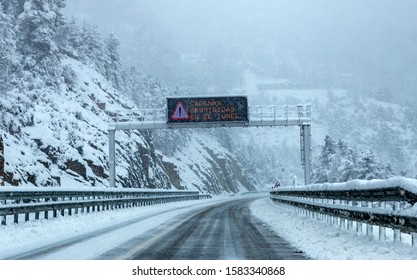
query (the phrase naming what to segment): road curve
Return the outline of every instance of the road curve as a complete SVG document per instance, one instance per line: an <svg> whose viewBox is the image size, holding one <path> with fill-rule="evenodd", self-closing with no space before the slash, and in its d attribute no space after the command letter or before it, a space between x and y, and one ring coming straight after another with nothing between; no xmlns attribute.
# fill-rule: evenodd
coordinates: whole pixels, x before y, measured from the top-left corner
<svg viewBox="0 0 417 280"><path fill-rule="evenodd" d="M261 221L254 218L250 213L249 204L257 198L248 198L228 201L220 204L209 206L187 215L182 215L147 234L130 240L100 256L99 259L163 260L173 259L178 260L238 260L242 259L259 260L297 260L308 259L304 254L292 246L285 240L278 236L270 230Z"/></svg>

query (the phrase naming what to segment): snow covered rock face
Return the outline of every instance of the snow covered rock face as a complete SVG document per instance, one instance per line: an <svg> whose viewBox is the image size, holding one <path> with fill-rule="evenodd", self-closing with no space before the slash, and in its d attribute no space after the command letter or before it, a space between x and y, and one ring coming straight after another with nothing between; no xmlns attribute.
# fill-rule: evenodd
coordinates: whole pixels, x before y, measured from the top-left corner
<svg viewBox="0 0 417 280"><path fill-rule="evenodd" d="M220 144L220 142L203 130L195 132L188 130L183 136L186 143L180 146L171 157L163 157L163 161L175 167L175 171L178 175L180 185L176 188L183 188L183 186L187 186L205 193L217 194L230 193L236 193L255 190L254 183L244 171L241 164L237 161L234 155Z"/></svg>
<svg viewBox="0 0 417 280"><path fill-rule="evenodd" d="M107 186L108 169L107 164L108 142L107 125L109 118L106 112L100 109L97 105L98 101L106 103L108 109L121 109L130 108L131 101L119 93L108 83L104 77L92 69L73 59L62 59L63 66L71 69L77 78L75 83L69 88L64 82L57 92L47 88L21 93L16 90L9 93L0 104L2 108L2 127L5 140L6 180L10 185L30 184L37 186L67 186L83 184L89 186ZM141 162L127 162L137 149L149 146L142 135L138 133L117 132L117 171L119 183L123 186L127 175L127 169L132 166L141 167ZM152 163L149 167L149 172L155 174L159 182L158 187L167 188L169 184L167 176L161 176L161 167ZM145 176L137 183L143 183Z"/></svg>
<svg viewBox="0 0 417 280"><path fill-rule="evenodd" d="M149 78L140 77L135 70L122 71L117 49L118 41L111 35L105 39L93 28L85 25L81 28L74 22L65 18L61 11L65 4L65 0L0 1L0 35L0 75L0 134L4 141L5 176L6 185L26 185L38 187L52 186L71 187L108 187L108 123L112 117L110 111L151 107L161 108L167 92ZM146 131L116 131L116 186L126 188L195 189L210 193L236 192L249 189L251 185L232 156L216 142L215 137L208 138L205 143L215 142L217 147L200 144L193 135L196 150L189 150L177 161L171 158L184 149L188 149L188 143L174 147L168 158L154 147L153 133ZM170 143L172 139L164 139L167 134L159 133L158 143Z"/></svg>
<svg viewBox="0 0 417 280"><path fill-rule="evenodd" d="M63 84L60 92L54 92L48 89L36 91L36 98L22 106L23 116L15 113L16 96L24 99L25 95L16 92L7 96L7 102L0 100L0 104L5 110L2 126L12 128L3 132L5 136L6 180L9 185L31 184L35 186L61 186L68 187L81 185L102 187L108 185L108 140L107 125L111 117L98 107L97 103L105 103L108 110L120 110L133 108L131 101L116 90L100 74L76 60L67 58L62 62L66 67L71 69L77 77L76 82L69 87ZM160 188L193 189L208 193L216 194L245 191L254 189L253 184L244 173L241 166L232 155L213 138L203 133L190 133L185 142L180 147L174 148L174 155L166 156L156 150L153 144L153 137L164 137L164 132L154 136L148 131L116 131L116 163L117 185L122 187L145 188ZM158 141L173 141L169 138Z"/></svg>
<svg viewBox="0 0 417 280"><path fill-rule="evenodd" d="M8 102L1 101L1 105L6 111L2 126L14 128L3 132L5 136L6 180L9 185L31 184L35 186L59 186L68 187L81 185L101 187L108 186L108 140L107 125L111 117L98 107L97 103L105 103L108 110L120 110L133 108L132 102L112 87L103 76L76 60L67 58L62 61L63 65L75 72L76 82L69 87L63 83L60 92L54 92L48 89L36 91L36 96L32 103L28 102L23 105L21 111L26 113L19 117L14 117L16 96L26 97L18 92L7 96ZM194 189L207 193L220 194L226 192L234 193L253 189L253 185L243 172L241 167L231 154L214 139L202 133L191 133L186 142L175 150L174 155L168 157L155 150L152 133L148 131L116 131L116 163L117 185L123 187L141 188ZM160 133L159 137L165 135Z"/></svg>
<svg viewBox="0 0 417 280"><path fill-rule="evenodd" d="M4 139L5 177L6 185L58 186L71 187L83 185L90 186L107 186L108 169L107 164L108 143L107 128L109 116L103 109L103 103L111 110L133 108L132 101L114 88L120 86L121 71L117 48L117 40L111 36L105 39L94 29L86 25L81 28L63 16L62 9L65 5L65 0L0 1L0 51L0 83L0 133ZM148 146L140 133L119 132L117 136L118 145L117 168L119 186L127 187L124 183L129 165L126 160L141 146ZM151 165L150 170L160 182L159 187L169 187L167 176L158 178L160 166ZM129 163L139 167L140 163Z"/></svg>

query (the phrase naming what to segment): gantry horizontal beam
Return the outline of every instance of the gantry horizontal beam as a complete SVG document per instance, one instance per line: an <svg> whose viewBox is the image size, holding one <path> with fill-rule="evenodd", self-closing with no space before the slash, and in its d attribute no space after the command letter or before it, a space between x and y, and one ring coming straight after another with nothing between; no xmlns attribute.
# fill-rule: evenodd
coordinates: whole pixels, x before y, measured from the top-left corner
<svg viewBox="0 0 417 280"><path fill-rule="evenodd" d="M108 127L108 131L125 130L129 130L136 129L141 130L148 129L146 130L161 129L169 129L192 128L204 128L227 127L259 127L288 126L301 126L310 125L312 119L308 118L299 118L295 119L255 119L248 122L206 122L182 123L168 124L162 121L153 121L131 122L118 122L110 123Z"/></svg>

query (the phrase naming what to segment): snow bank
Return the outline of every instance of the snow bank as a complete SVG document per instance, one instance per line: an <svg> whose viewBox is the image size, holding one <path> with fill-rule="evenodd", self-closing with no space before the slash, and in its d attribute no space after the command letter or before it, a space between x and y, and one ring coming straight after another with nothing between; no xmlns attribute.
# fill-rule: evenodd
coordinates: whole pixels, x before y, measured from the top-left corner
<svg viewBox="0 0 417 280"><path fill-rule="evenodd" d="M285 206L273 203L269 198L255 201L251 206L252 213L258 218L266 222L275 233L282 237L314 259L329 260L417 260L417 251L408 244L402 243L396 243L389 241L383 242L372 240L365 236L359 235L353 231L344 230L336 226L330 225L322 221L315 220L305 216L299 215Z"/></svg>

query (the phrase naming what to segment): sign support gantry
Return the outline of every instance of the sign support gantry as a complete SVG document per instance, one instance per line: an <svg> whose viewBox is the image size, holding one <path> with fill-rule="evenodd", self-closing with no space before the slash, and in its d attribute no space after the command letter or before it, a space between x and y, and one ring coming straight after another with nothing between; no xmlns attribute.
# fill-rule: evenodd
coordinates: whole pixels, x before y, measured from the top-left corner
<svg viewBox="0 0 417 280"><path fill-rule="evenodd" d="M303 167L304 171L304 179L305 185L309 185L311 182L311 126L310 124L306 125L302 124L304 125L300 125L300 141L301 139L300 147L301 163Z"/></svg>
<svg viewBox="0 0 417 280"><path fill-rule="evenodd" d="M167 109L118 111L107 111L112 121L108 125L109 139L109 188L115 188L116 169L115 146L115 136L117 130L147 130L170 129L193 128L236 127L249 127L300 126L300 141L301 161L304 171L304 181L306 185L310 184L311 170L311 111L310 105L282 106L248 106L244 99L245 97L240 96L235 98L229 96L227 97L196 97L174 98L167 98Z"/></svg>

